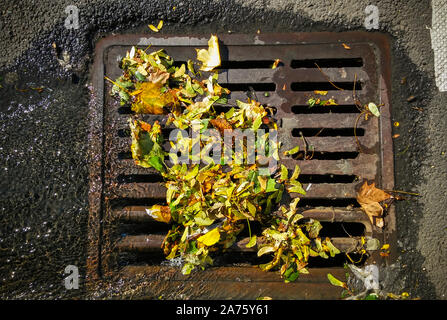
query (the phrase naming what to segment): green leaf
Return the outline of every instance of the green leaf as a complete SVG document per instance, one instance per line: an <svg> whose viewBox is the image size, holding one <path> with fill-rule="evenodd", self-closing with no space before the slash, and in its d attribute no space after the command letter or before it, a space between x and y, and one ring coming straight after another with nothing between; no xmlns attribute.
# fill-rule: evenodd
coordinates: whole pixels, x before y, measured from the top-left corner
<svg viewBox="0 0 447 320"><path fill-rule="evenodd" d="M368 104L368 108L369 110L374 116L379 117L380 115L380 113L378 109L377 105L371 102Z"/></svg>
<svg viewBox="0 0 447 320"><path fill-rule="evenodd" d="M279 190L276 187L276 180L271 178L269 178L267 182L266 190L265 191L266 193L273 192Z"/></svg>
<svg viewBox="0 0 447 320"><path fill-rule="evenodd" d="M377 300L379 299L377 294L373 293L368 295L363 299L366 300Z"/></svg>
<svg viewBox="0 0 447 320"><path fill-rule="evenodd" d="M148 162L150 165L158 171L164 171L163 160L163 159L158 156L154 156L150 158Z"/></svg>
<svg viewBox="0 0 447 320"><path fill-rule="evenodd" d="M288 176L288 170L285 166L281 164L281 174L280 179L284 181L287 180Z"/></svg>
<svg viewBox="0 0 447 320"><path fill-rule="evenodd" d="M284 150L284 155L293 155L299 152L299 146L297 146L289 150L285 151Z"/></svg>
<svg viewBox="0 0 447 320"><path fill-rule="evenodd" d="M292 186L287 189L290 192L299 193L305 195L306 195L306 192L302 187L301 183L297 182L299 181L294 181L292 185Z"/></svg>
<svg viewBox="0 0 447 320"><path fill-rule="evenodd" d="M253 130L258 130L262 123L262 119L263 118L260 117L256 118L256 119L253 124Z"/></svg>
<svg viewBox="0 0 447 320"><path fill-rule="evenodd" d="M246 247L249 248L250 248L256 245L257 239L256 235L254 235L249 239L251 240L247 243Z"/></svg>
<svg viewBox="0 0 447 320"><path fill-rule="evenodd" d="M146 77L143 75L138 71L135 72L135 76L139 81L143 81L146 80Z"/></svg>
<svg viewBox="0 0 447 320"><path fill-rule="evenodd" d="M182 270L182 274L185 275L189 275L191 272L195 267L194 265L190 263L186 263L183 267Z"/></svg>
<svg viewBox="0 0 447 320"><path fill-rule="evenodd" d="M341 287L346 289L347 287L346 283L343 282L334 277L332 274L328 273L327 275L328 279L332 285Z"/></svg>
<svg viewBox="0 0 447 320"><path fill-rule="evenodd" d="M292 282L296 280L299 276L299 272L295 272L293 273L286 279L287 281Z"/></svg>
<svg viewBox="0 0 447 320"><path fill-rule="evenodd" d="M251 215L254 216L256 215L256 210L257 212L256 208L251 202L247 201L247 203L246 201L247 207Z"/></svg>
<svg viewBox="0 0 447 320"><path fill-rule="evenodd" d="M307 101L307 102L309 106L309 107L313 107L315 105L316 101L314 98L312 98Z"/></svg>

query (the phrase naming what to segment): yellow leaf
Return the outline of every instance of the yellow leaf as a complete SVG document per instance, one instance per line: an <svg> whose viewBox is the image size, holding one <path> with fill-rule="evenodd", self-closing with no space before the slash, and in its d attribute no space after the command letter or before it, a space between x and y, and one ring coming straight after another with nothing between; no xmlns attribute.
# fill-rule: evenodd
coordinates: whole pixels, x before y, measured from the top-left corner
<svg viewBox="0 0 447 320"><path fill-rule="evenodd" d="M136 85L136 90L130 94L135 97L135 100L132 104L132 110L137 113L158 114L163 114L165 113L163 108L169 106L175 106L177 103L174 95L169 90L162 94L161 89L163 85L161 82L154 83L150 82L144 82Z"/></svg>
<svg viewBox="0 0 447 320"><path fill-rule="evenodd" d="M277 67L280 62L281 62L280 59L275 59L274 64L273 62L272 69L278 68Z"/></svg>
<svg viewBox="0 0 447 320"><path fill-rule="evenodd" d="M159 32L159 30L154 25L150 24L148 26L151 30L155 32Z"/></svg>
<svg viewBox="0 0 447 320"><path fill-rule="evenodd" d="M196 240L206 246L211 246L218 242L220 239L220 233L218 228L216 228L212 230L201 236Z"/></svg>
<svg viewBox="0 0 447 320"><path fill-rule="evenodd" d="M221 65L221 60L219 50L218 37L212 34L208 42L208 50L204 49L196 49L197 53L197 59L202 62L202 66L201 66L200 70L205 71L210 71L217 67Z"/></svg>
<svg viewBox="0 0 447 320"><path fill-rule="evenodd" d="M157 29L160 30L162 29L163 25L163 20L160 20L157 26Z"/></svg>
<svg viewBox="0 0 447 320"><path fill-rule="evenodd" d="M266 188L267 184L267 178L266 178L262 176L259 176L257 177L261 187L261 189L263 192Z"/></svg>
<svg viewBox="0 0 447 320"><path fill-rule="evenodd" d="M344 43L342 43L342 45L346 50L350 50L351 49L350 46L349 46Z"/></svg>
<svg viewBox="0 0 447 320"><path fill-rule="evenodd" d="M381 248L381 250L388 250L390 246L389 244L384 244Z"/></svg>
<svg viewBox="0 0 447 320"><path fill-rule="evenodd" d="M314 90L315 95L316 94L323 95L327 95L328 91L326 91Z"/></svg>
<svg viewBox="0 0 447 320"><path fill-rule="evenodd" d="M153 218L158 221L162 222L169 223L171 219L171 212L169 206L153 205L150 209L146 209L146 213Z"/></svg>

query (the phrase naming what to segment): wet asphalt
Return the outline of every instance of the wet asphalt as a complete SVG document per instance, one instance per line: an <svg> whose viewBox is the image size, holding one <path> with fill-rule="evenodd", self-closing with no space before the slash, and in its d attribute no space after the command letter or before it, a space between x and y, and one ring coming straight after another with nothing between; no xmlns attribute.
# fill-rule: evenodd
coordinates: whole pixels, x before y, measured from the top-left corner
<svg viewBox="0 0 447 320"><path fill-rule="evenodd" d="M81 279L80 290L66 290L63 283L65 266L79 265L81 277L85 274L87 245L88 191L87 157L89 81L95 43L101 38L114 33L150 33L147 24L163 19L165 23L161 33L185 35L234 32L239 33L271 32L332 31L364 30L365 8L370 2L361 0L327 1L225 1L30 1L19 2L8 0L0 4L0 40L2 51L0 59L0 297L4 299L58 299L85 298L87 293ZM388 291L399 293L404 291L424 299L447 299L447 211L445 191L447 187L447 149L445 108L447 95L439 92L434 82L433 54L430 41L431 7L429 1L377 1L380 17L378 31L389 35L392 40L392 122L399 121L399 127L393 127L393 134L401 134L394 141L396 189L420 193L421 197L410 197L397 203L398 262L381 269L381 284ZM76 5L79 9L79 30L68 29L64 27L66 5Z"/></svg>

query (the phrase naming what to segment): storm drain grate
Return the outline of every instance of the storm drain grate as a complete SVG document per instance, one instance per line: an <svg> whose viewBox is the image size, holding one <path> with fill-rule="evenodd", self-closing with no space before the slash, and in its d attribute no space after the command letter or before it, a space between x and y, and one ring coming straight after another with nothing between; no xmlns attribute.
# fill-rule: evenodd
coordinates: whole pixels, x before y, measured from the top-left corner
<svg viewBox="0 0 447 320"><path fill-rule="evenodd" d="M361 246L361 237L380 239L381 243L392 243L395 229L394 208L389 208L384 231L373 227L356 202L356 191L365 179L374 180L381 188L392 189L394 181L389 102L389 45L385 36L369 33L352 32L348 33L322 33L250 35L220 35L222 62L219 72L219 83L231 90L230 103L247 100L247 91L261 102L275 107L280 126L279 137L286 150L299 144L301 151L292 159L283 159L282 163L292 170L297 163L302 169L300 179L308 193L299 202L305 216L317 218L323 223L322 235L331 237L334 244L344 252L352 252ZM94 94L92 107L91 162L89 279L99 279L118 274L125 279L141 274L153 278L146 291L155 296L166 295L180 291L194 298L254 298L264 295L280 298L338 298L341 290L330 285L326 277L327 272L343 277L343 265L347 260L343 253L334 259L324 260L314 259L310 261L310 275L303 275L294 283L284 284L277 273L264 273L252 266L261 262L253 249L245 248L247 239L242 239L226 254L216 260L216 266L184 277L177 268L165 264L160 247L168 227L152 220L145 210L149 205L165 203L165 189L156 170L142 168L135 165L130 154L130 134L126 120L132 113L129 106L122 106L111 96L109 84L104 81L104 74L113 79L122 74L117 63L133 45L156 50L163 48L179 63L195 56L195 48L206 47L208 37L146 37L135 35L123 35L106 38L98 43L93 71ZM372 101L383 104L380 118L359 121L356 132L361 148L360 152L354 136L354 125L359 112L354 103L352 91L355 82L357 98L364 104ZM307 100L315 95L314 90L328 91L324 99L334 98L339 105L308 107ZM373 251L367 260L361 258L359 264L381 262L378 253ZM142 120L151 123L155 120L166 121L165 116L141 115ZM271 68L275 58L282 62L275 70ZM327 76L336 86L345 90L337 90L328 81ZM351 49L345 49L341 43L348 43Z"/></svg>

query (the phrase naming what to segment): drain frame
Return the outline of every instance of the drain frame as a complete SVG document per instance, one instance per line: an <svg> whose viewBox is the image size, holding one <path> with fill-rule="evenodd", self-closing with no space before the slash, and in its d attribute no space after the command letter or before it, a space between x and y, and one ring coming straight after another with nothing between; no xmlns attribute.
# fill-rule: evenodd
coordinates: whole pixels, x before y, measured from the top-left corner
<svg viewBox="0 0 447 320"><path fill-rule="evenodd" d="M105 185L110 179L108 166L114 164L106 161L106 154L108 139L106 134L108 93L104 79L104 75L111 77L107 69L107 60L117 52L109 52L114 48L136 46L145 47L152 43L154 47L166 47L169 55L171 47L198 48L207 46L208 35L191 37L158 35L113 35L98 41L95 50L95 59L92 69L92 97L90 103L90 113L91 125L89 139L90 170L89 217L87 280L89 291L94 292L103 281L109 282L115 271L106 268L113 245L104 243L105 236L110 230L113 217L104 213L113 211L109 206L110 195L105 189ZM255 268L214 267L187 277L180 275L171 268L162 266L129 266L119 275L131 281L139 274L154 280L153 292L170 291L169 283L174 287L183 284L198 283L203 291L186 290L192 297L237 298L253 298L261 285L275 292L275 297L284 298L338 298L341 290L329 285L325 274L329 272L343 278L344 272L343 268L313 268L310 275L304 275L295 283L285 286L278 274L261 272ZM245 35L245 34L218 35L225 60L227 47L238 47L243 48L248 46L262 48L282 46L297 46L340 45L347 42L354 50L357 45L369 46L371 64L376 66L376 85L377 103L384 103L380 118L375 119L379 137L376 156L366 153L361 163L372 161L379 162L375 170L367 173L381 188L391 190L394 186L394 173L390 113L390 69L390 43L387 36L379 33L357 32L334 33L328 32L315 32L313 33L301 33ZM284 80L284 78L308 77L306 72L292 66L293 59L283 75L265 68L261 71L270 75L276 86L272 103L281 102L280 106L273 104L279 111L276 116L281 120L280 136L286 136L285 140L296 141L292 139L290 129L297 126L297 118L313 128L318 128L322 123L312 123L312 118L303 114L293 114L292 108L305 102L301 97L297 103L287 103L297 98L293 96L295 91L282 90L284 83L288 89L291 83ZM366 234L379 238L381 243L390 243L395 249L395 207L391 205L385 218L386 228L382 230L372 227L365 220ZM372 253L367 263L390 263L396 260L396 251L392 250L390 256L386 258L381 257L377 251ZM155 191L150 185L141 191L154 199L164 197L159 188ZM306 210L306 215L327 219L327 211L316 209ZM215 280L231 289L220 295L212 292ZM319 164L314 161L300 164L303 172L309 172ZM241 272L251 284L250 288L244 288L238 280ZM338 196L348 193L355 198L354 190L341 190ZM353 160L351 164L353 172L361 171L362 165L356 166ZM359 207L350 211L358 218L361 213ZM336 222L342 214L335 209L333 218ZM341 160L339 174L346 174ZM229 293L237 288L240 293L233 296ZM292 160L283 160L286 165L292 166ZM342 97L341 92L331 92L336 97ZM163 118L159 116L148 116L152 120ZM329 187L320 185L321 193ZM144 171L135 167L136 175ZM339 121L345 121L344 116L340 114ZM315 81L315 73L308 80ZM127 193L132 194L132 183ZM233 72L229 68L228 73L234 75L237 70ZM126 196L126 190L122 190L121 196ZM153 173L144 169L145 174ZM293 116L294 121L286 116ZM330 143L326 144L330 151ZM324 81L320 74L320 81ZM366 152L373 152L367 148ZM288 133L291 139L286 138Z"/></svg>

